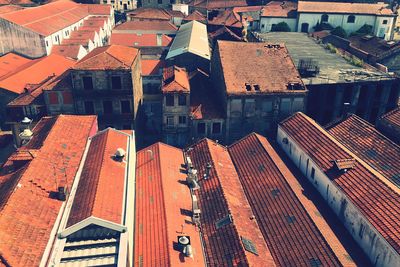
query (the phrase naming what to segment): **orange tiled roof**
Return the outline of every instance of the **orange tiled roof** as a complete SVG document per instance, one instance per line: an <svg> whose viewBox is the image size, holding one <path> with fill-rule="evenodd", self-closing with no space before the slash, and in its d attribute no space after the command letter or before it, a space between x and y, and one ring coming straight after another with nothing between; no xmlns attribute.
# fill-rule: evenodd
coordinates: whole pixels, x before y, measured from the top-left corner
<svg viewBox="0 0 400 267"><path fill-rule="evenodd" d="M296 18L297 16L297 3L295 2L286 1L282 2L278 1L272 1L268 3L263 7L261 16L268 17L277 17L292 18Z"/></svg>
<svg viewBox="0 0 400 267"><path fill-rule="evenodd" d="M86 5L78 4L72 1L66 0L60 0L39 6L15 11L0 15L1 18L8 20L23 27L27 28L44 36L47 36L63 29L85 18L90 15L109 15L111 11L111 7L107 5L98 4L100 5Z"/></svg>
<svg viewBox="0 0 400 267"><path fill-rule="evenodd" d="M400 107L397 108L389 112L384 115L383 115L381 119L387 123L388 123L392 126L396 128L400 129Z"/></svg>
<svg viewBox="0 0 400 267"><path fill-rule="evenodd" d="M171 14L169 14L166 10L162 8L157 8L144 7L128 12L127 15L133 19L138 19L136 18L145 19L153 19L170 21L172 18Z"/></svg>
<svg viewBox="0 0 400 267"><path fill-rule="evenodd" d="M298 1L298 12L307 13L334 13L357 14L380 15L395 16L394 12L389 8L388 4L382 2L378 3L355 3L325 2L303 1Z"/></svg>
<svg viewBox="0 0 400 267"><path fill-rule="evenodd" d="M50 193L56 191L59 185L71 186L80 162L89 135L97 129L97 121L95 116L82 116L60 115L54 119L48 118L42 119L32 131L37 134L23 149L36 149L36 157L24 165L25 170L18 178L13 187L6 204L0 211L0 255L12 266L38 266L50 238L50 234L55 223L63 202L50 197Z"/></svg>
<svg viewBox="0 0 400 267"><path fill-rule="evenodd" d="M240 28L244 27L241 21L240 16L231 9L226 9L228 10L220 11L218 15L211 20L208 20L208 24L213 25L218 25L230 27Z"/></svg>
<svg viewBox="0 0 400 267"><path fill-rule="evenodd" d="M206 22L207 20L205 16L203 14L196 10L194 10L194 11L183 19L185 21L190 21L195 20L201 22Z"/></svg>
<svg viewBox="0 0 400 267"><path fill-rule="evenodd" d="M0 57L0 80L6 75L13 72L18 69L33 61L33 60L20 56L11 52L4 55Z"/></svg>
<svg viewBox="0 0 400 267"><path fill-rule="evenodd" d="M282 93L302 93L306 92L305 87L295 66L284 44L252 43L224 41L217 41L218 46L217 48L220 58L220 62L222 66L223 75L225 82L227 94L259 94ZM293 83L299 90L291 90L289 86ZM258 85L258 91L254 85ZM246 87L250 87L250 92Z"/></svg>
<svg viewBox="0 0 400 267"><path fill-rule="evenodd" d="M119 69L128 69L130 70L139 53L139 50L135 48L117 45L110 45L96 48L78 62L73 68L77 70L96 70Z"/></svg>
<svg viewBox="0 0 400 267"><path fill-rule="evenodd" d="M186 175L180 171L182 163L184 165L183 151L162 143L157 143L141 150L137 154L136 185L135 231L135 252L134 265L139 266L141 261L141 266L204 266L204 258L200 238L200 234L191 222L192 220L190 215L181 211L192 211L192 203L190 190L187 185L181 183L181 181L186 179ZM190 240L194 253L193 258L186 257L182 261L180 252L174 249L173 241L177 242L178 235L185 235L190 236Z"/></svg>
<svg viewBox="0 0 400 267"><path fill-rule="evenodd" d="M178 29L175 25L168 21L130 21L126 22L116 26L113 30L114 31L140 31L138 30L147 31L177 31Z"/></svg>
<svg viewBox="0 0 400 267"><path fill-rule="evenodd" d="M217 9L223 9L235 7L243 7L248 6L248 5L247 1L243 0L208 0L210 1L204 0L193 0L189 2L189 6L192 6L196 8L204 8L208 10Z"/></svg>
<svg viewBox="0 0 400 267"><path fill-rule="evenodd" d="M400 195L398 189L338 142L325 130L314 121L302 113L297 113L280 123L280 128L285 132L311 157L314 162L350 200L359 210L363 215L397 252L400 252ZM357 160L356 167L345 172L334 171L334 161L340 159L348 159L353 157Z"/></svg>
<svg viewBox="0 0 400 267"><path fill-rule="evenodd" d="M366 121L355 115L350 115L349 117L327 130L329 133L342 144L364 161L377 171L386 177L386 178L400 187L400 147L391 141L374 128L375 127Z"/></svg>
<svg viewBox="0 0 400 267"><path fill-rule="evenodd" d="M322 266L356 266L338 239L333 235L329 235L331 229L323 218L316 218L317 209L303 194L303 190L294 176L285 165L265 137L253 133L238 141L228 148L231 157L237 171L245 192L265 240L278 266L312 266L311 261L319 261Z"/></svg>
<svg viewBox="0 0 400 267"><path fill-rule="evenodd" d="M90 143L86 160L83 167L78 186L71 209L67 224L67 228L92 216L101 219L119 224L122 224L122 216L125 180L126 161L116 161L113 156L119 147L128 152L127 144L129 136L114 129L108 128L92 137Z"/></svg>
<svg viewBox="0 0 400 267"><path fill-rule="evenodd" d="M161 44L159 45L157 41L157 34L140 34L140 35L133 33L114 33L111 35L110 44L113 45L120 45L138 47L145 47L158 46L163 47L170 46L172 42L172 38L168 36L163 34L161 37Z"/></svg>
<svg viewBox="0 0 400 267"><path fill-rule="evenodd" d="M186 69L175 66L170 66L172 67L164 68L163 71L163 80L162 91L163 93L182 92L189 92L190 90L189 77L187 72Z"/></svg>
<svg viewBox="0 0 400 267"><path fill-rule="evenodd" d="M23 93L27 84L39 84L45 80L50 76L54 75L58 75L62 73L74 65L76 61L57 55L53 54L34 62L32 65L28 64L28 67L18 70L11 74L9 74L4 77L0 78L0 88L10 91L14 93L19 94Z"/></svg>
<svg viewBox="0 0 400 267"><path fill-rule="evenodd" d="M156 75L160 75L160 69L162 69L165 65L165 61L163 60L141 59L141 64L142 76Z"/></svg>
<svg viewBox="0 0 400 267"><path fill-rule="evenodd" d="M16 5L10 4L8 5L0 6L0 14L4 14L15 11L23 9L23 7Z"/></svg>
<svg viewBox="0 0 400 267"><path fill-rule="evenodd" d="M198 171L200 189L196 191L201 212L200 220L203 238L205 246L205 255L210 266L275 266L272 256L263 238L261 231L252 211L241 184L233 163L226 148L207 139L203 139L189 148L186 152L189 155L194 166ZM217 228L217 223L222 219L227 218L228 214L232 218L224 225ZM248 239L254 247L256 251L250 252L248 246L246 249L244 244ZM205 170L207 164L211 164L208 178L204 179Z"/></svg>
<svg viewBox="0 0 400 267"><path fill-rule="evenodd" d="M60 45L54 45L52 48L51 52L52 54L56 54L64 57L73 59L77 60L78 58L78 56L81 46L80 44L62 44Z"/></svg>

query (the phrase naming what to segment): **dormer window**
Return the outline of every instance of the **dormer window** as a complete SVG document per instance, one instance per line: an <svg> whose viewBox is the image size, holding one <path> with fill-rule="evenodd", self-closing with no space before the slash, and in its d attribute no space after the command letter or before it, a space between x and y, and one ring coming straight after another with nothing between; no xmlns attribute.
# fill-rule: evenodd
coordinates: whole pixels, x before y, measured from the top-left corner
<svg viewBox="0 0 400 267"><path fill-rule="evenodd" d="M327 14L323 14L321 17L321 23L327 23L329 19L329 16Z"/></svg>

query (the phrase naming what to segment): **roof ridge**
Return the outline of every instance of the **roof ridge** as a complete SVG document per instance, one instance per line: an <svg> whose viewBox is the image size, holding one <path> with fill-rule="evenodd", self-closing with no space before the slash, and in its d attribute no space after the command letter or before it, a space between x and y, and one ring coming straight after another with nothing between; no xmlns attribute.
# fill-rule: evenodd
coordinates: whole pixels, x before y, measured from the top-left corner
<svg viewBox="0 0 400 267"><path fill-rule="evenodd" d="M132 67L130 66L129 66L119 59L113 55L109 53L109 49L111 48L111 44L108 49L107 49L102 53L106 53L107 54L116 60L121 63L125 66L128 67ZM136 56L135 57L136 59Z"/></svg>

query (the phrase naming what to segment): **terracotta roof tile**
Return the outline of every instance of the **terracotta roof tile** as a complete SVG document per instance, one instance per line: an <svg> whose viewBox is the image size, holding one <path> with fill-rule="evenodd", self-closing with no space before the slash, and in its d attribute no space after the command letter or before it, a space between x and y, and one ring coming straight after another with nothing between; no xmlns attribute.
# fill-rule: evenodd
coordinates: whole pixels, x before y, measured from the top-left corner
<svg viewBox="0 0 400 267"><path fill-rule="evenodd" d="M272 1L268 3L263 7L261 16L266 17L274 17L293 18L297 18L297 3L295 2L286 1L282 2L278 1Z"/></svg>
<svg viewBox="0 0 400 267"><path fill-rule="evenodd" d="M354 3L326 2L304 1L298 1L298 12L307 13L337 13L362 14L383 15L394 16L394 14L388 6L388 4L382 2L380 3Z"/></svg>
<svg viewBox="0 0 400 267"><path fill-rule="evenodd" d="M205 16L203 14L196 10L194 10L194 11L183 19L183 21L190 21L194 20L205 23L207 20Z"/></svg>
<svg viewBox="0 0 400 267"><path fill-rule="evenodd" d="M0 14L4 14L15 11L23 9L23 7L17 5L13 5L12 4L8 5L0 6Z"/></svg>
<svg viewBox="0 0 400 267"><path fill-rule="evenodd" d="M35 7L28 8L0 15L0 17L22 26L40 34L46 36L61 30L85 18L90 15L110 15L111 11L111 7L108 5L97 4L87 5L78 4L72 1L66 0L62 0Z"/></svg>
<svg viewBox="0 0 400 267"><path fill-rule="evenodd" d="M135 47L147 47L156 46L165 47L170 46L172 42L172 38L168 36L163 34L161 37L161 43L158 43L157 38L158 40L158 38L157 34L145 34L125 33L114 33L111 35L110 44L113 45L121 45Z"/></svg>
<svg viewBox="0 0 400 267"><path fill-rule="evenodd" d="M210 1L204 0L193 0L189 2L189 6L192 6L198 8L205 8L208 10L219 9L223 9L235 7L243 7L248 6L248 2L244 0L208 0Z"/></svg>
<svg viewBox="0 0 400 267"><path fill-rule="evenodd" d="M224 41L217 41L217 48L219 55L226 87L227 94L260 94L283 93L305 93L306 90L298 72L284 44L252 43ZM298 89L291 90L291 84Z"/></svg>
<svg viewBox="0 0 400 267"><path fill-rule="evenodd" d="M71 209L67 224L67 228L91 216L118 224L122 224L122 216L125 180L126 161L116 161L113 156L119 147L128 152L127 147L129 136L114 129L108 128L92 137L89 145L88 154L83 167L78 186Z"/></svg>
<svg viewBox="0 0 400 267"><path fill-rule="evenodd" d="M363 215L377 230L397 252L400 252L400 198L399 189L389 182L381 175L347 149L336 140L325 130L314 121L302 113L297 113L280 123L280 128L285 132L311 157L314 162L350 200L359 210ZM338 172L334 167L334 161L338 159L347 159L349 158L355 158L357 162L355 167L345 172Z"/></svg>
<svg viewBox="0 0 400 267"><path fill-rule="evenodd" d="M392 127L396 128L400 130L400 107L397 108L389 112L384 115L383 115L381 119L392 126Z"/></svg>
<svg viewBox="0 0 400 267"><path fill-rule="evenodd" d="M62 73L74 65L75 61L58 55L52 54L37 61L22 70L18 70L11 74L9 74L4 77L0 78L0 88L19 94L23 93L25 88L27 84L38 84L46 80L50 76L54 75L58 75Z"/></svg>
<svg viewBox="0 0 400 267"><path fill-rule="evenodd" d="M54 120L45 118L40 124L53 123L52 127L41 125L40 129L47 129L39 135L42 140L36 143L35 147L40 147L36 152L36 156L26 166L24 171L0 213L0 255L12 266L38 266L41 260L57 217L62 205L61 201L49 197L50 193L56 191L59 184L71 186L85 148L87 139L91 133L97 129L97 121L95 116L78 116L60 115ZM33 147L29 142L27 148ZM36 127L34 131L40 131ZM47 137L44 136L47 131Z"/></svg>
<svg viewBox="0 0 400 267"><path fill-rule="evenodd" d="M371 124L355 115L351 115L339 123L328 129L329 133L342 144L377 171L383 175L389 180L400 187L400 146L399 146L391 141L374 128Z"/></svg>
<svg viewBox="0 0 400 267"><path fill-rule="evenodd" d="M313 204L308 202L304 196L301 187L296 179L276 153L265 137L255 134L251 134L231 145L228 149L251 207L255 215L260 228L278 266L310 266L310 259L318 260L322 266L356 266L338 240L324 235L332 230L323 219L319 222L314 221L313 215L318 211Z"/></svg>
<svg viewBox="0 0 400 267"><path fill-rule="evenodd" d="M77 60L78 58L79 52L81 48L81 45L79 44L64 44L60 45L54 45L51 50L52 55L53 54L56 54L64 57L73 59Z"/></svg>
<svg viewBox="0 0 400 267"><path fill-rule="evenodd" d="M189 155L194 166L198 171L200 189L196 191L201 212L200 221L205 247L205 253L209 266L275 266L270 252L264 240L256 220L252 219L254 215L244 192L233 164L228 152L226 148L207 139L203 139L189 148L186 153ZM211 165L208 178L204 178L207 163ZM217 222L221 222L224 217L226 222L217 228ZM227 219L230 214L231 220Z"/></svg>
<svg viewBox="0 0 400 267"><path fill-rule="evenodd" d="M129 21L122 24L118 25L114 28L113 32L126 31L136 31L140 30L145 31L177 31L178 29L175 25L168 21Z"/></svg>
<svg viewBox="0 0 400 267"><path fill-rule="evenodd" d="M244 27L240 19L240 16L231 9L227 9L227 10L220 11L217 16L208 21L209 26L210 25L218 25L230 27L240 28Z"/></svg>
<svg viewBox="0 0 400 267"><path fill-rule="evenodd" d="M156 75L160 75L161 74L160 71L165 65L165 61L163 60L141 59L142 68L141 66L142 72L142 76Z"/></svg>
<svg viewBox="0 0 400 267"><path fill-rule="evenodd" d="M175 66L170 66L172 67L164 68L163 71L163 80L162 91L163 93L182 92L190 92L189 76L188 75L187 71L183 68L182 68Z"/></svg>
<svg viewBox="0 0 400 267"><path fill-rule="evenodd" d="M12 73L17 70L19 70L25 66L29 65L29 63L36 62L32 60L18 55L13 53L8 53L0 57L0 81L5 76L8 74Z"/></svg>
<svg viewBox="0 0 400 267"><path fill-rule="evenodd" d="M197 227L191 223L192 220L190 214L192 207L191 192L187 185L181 183L186 179L186 175L180 171L184 162L182 150L167 145L162 143L157 143L141 150L137 154L136 185L135 236L135 251L134 266L205 266L200 236ZM190 237L190 242L194 253L193 258L182 257L181 253L174 249L173 242L177 242L177 237L183 233Z"/></svg>
<svg viewBox="0 0 400 267"><path fill-rule="evenodd" d="M172 18L171 14L169 14L167 10L160 8L159 8L142 7L134 10L127 13L127 16L131 17L133 19L144 19L161 20L170 21Z"/></svg>
<svg viewBox="0 0 400 267"><path fill-rule="evenodd" d="M118 69L129 69L130 71L132 65L135 61L139 53L139 50L135 48L117 45L112 45L110 46L98 47L93 50L87 55L79 61L73 68L77 70L95 70Z"/></svg>

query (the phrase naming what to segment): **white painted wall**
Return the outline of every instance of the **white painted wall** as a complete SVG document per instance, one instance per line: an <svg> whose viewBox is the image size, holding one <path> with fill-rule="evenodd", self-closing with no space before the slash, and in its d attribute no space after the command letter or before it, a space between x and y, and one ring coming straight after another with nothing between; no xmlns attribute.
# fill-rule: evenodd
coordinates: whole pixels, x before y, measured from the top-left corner
<svg viewBox="0 0 400 267"><path fill-rule="evenodd" d="M281 22L283 22L287 23L290 28L291 31L293 32L297 31L297 19L295 18L284 18L266 17L261 17L260 24L260 32L264 33L265 32L270 32L273 24L277 24Z"/></svg>
<svg viewBox="0 0 400 267"><path fill-rule="evenodd" d="M394 18L390 16L361 15L354 15L355 19L354 23L348 23L348 17L352 14L327 14L329 17L327 22L334 27L340 26L349 34L356 31L360 28L365 24L373 26L373 30L375 35L382 38L385 34L385 39L389 40L391 36L391 32L393 29ZM312 28L319 22L321 22L321 17L324 13L298 13L298 18L297 31L300 32L303 23L308 23L309 27L307 32L311 32L315 29ZM386 24L382 24L385 19L387 22Z"/></svg>
<svg viewBox="0 0 400 267"><path fill-rule="evenodd" d="M400 256L393 248L373 226L369 222L349 199L325 174L301 148L294 141L279 125L278 127L277 140L279 144L285 152L314 186L343 223L348 231L370 259L374 266L381 267L391 267L400 266ZM310 177L313 168L315 171L314 179ZM289 141L286 145L283 141L284 137ZM364 228L362 236L360 234L360 228Z"/></svg>

